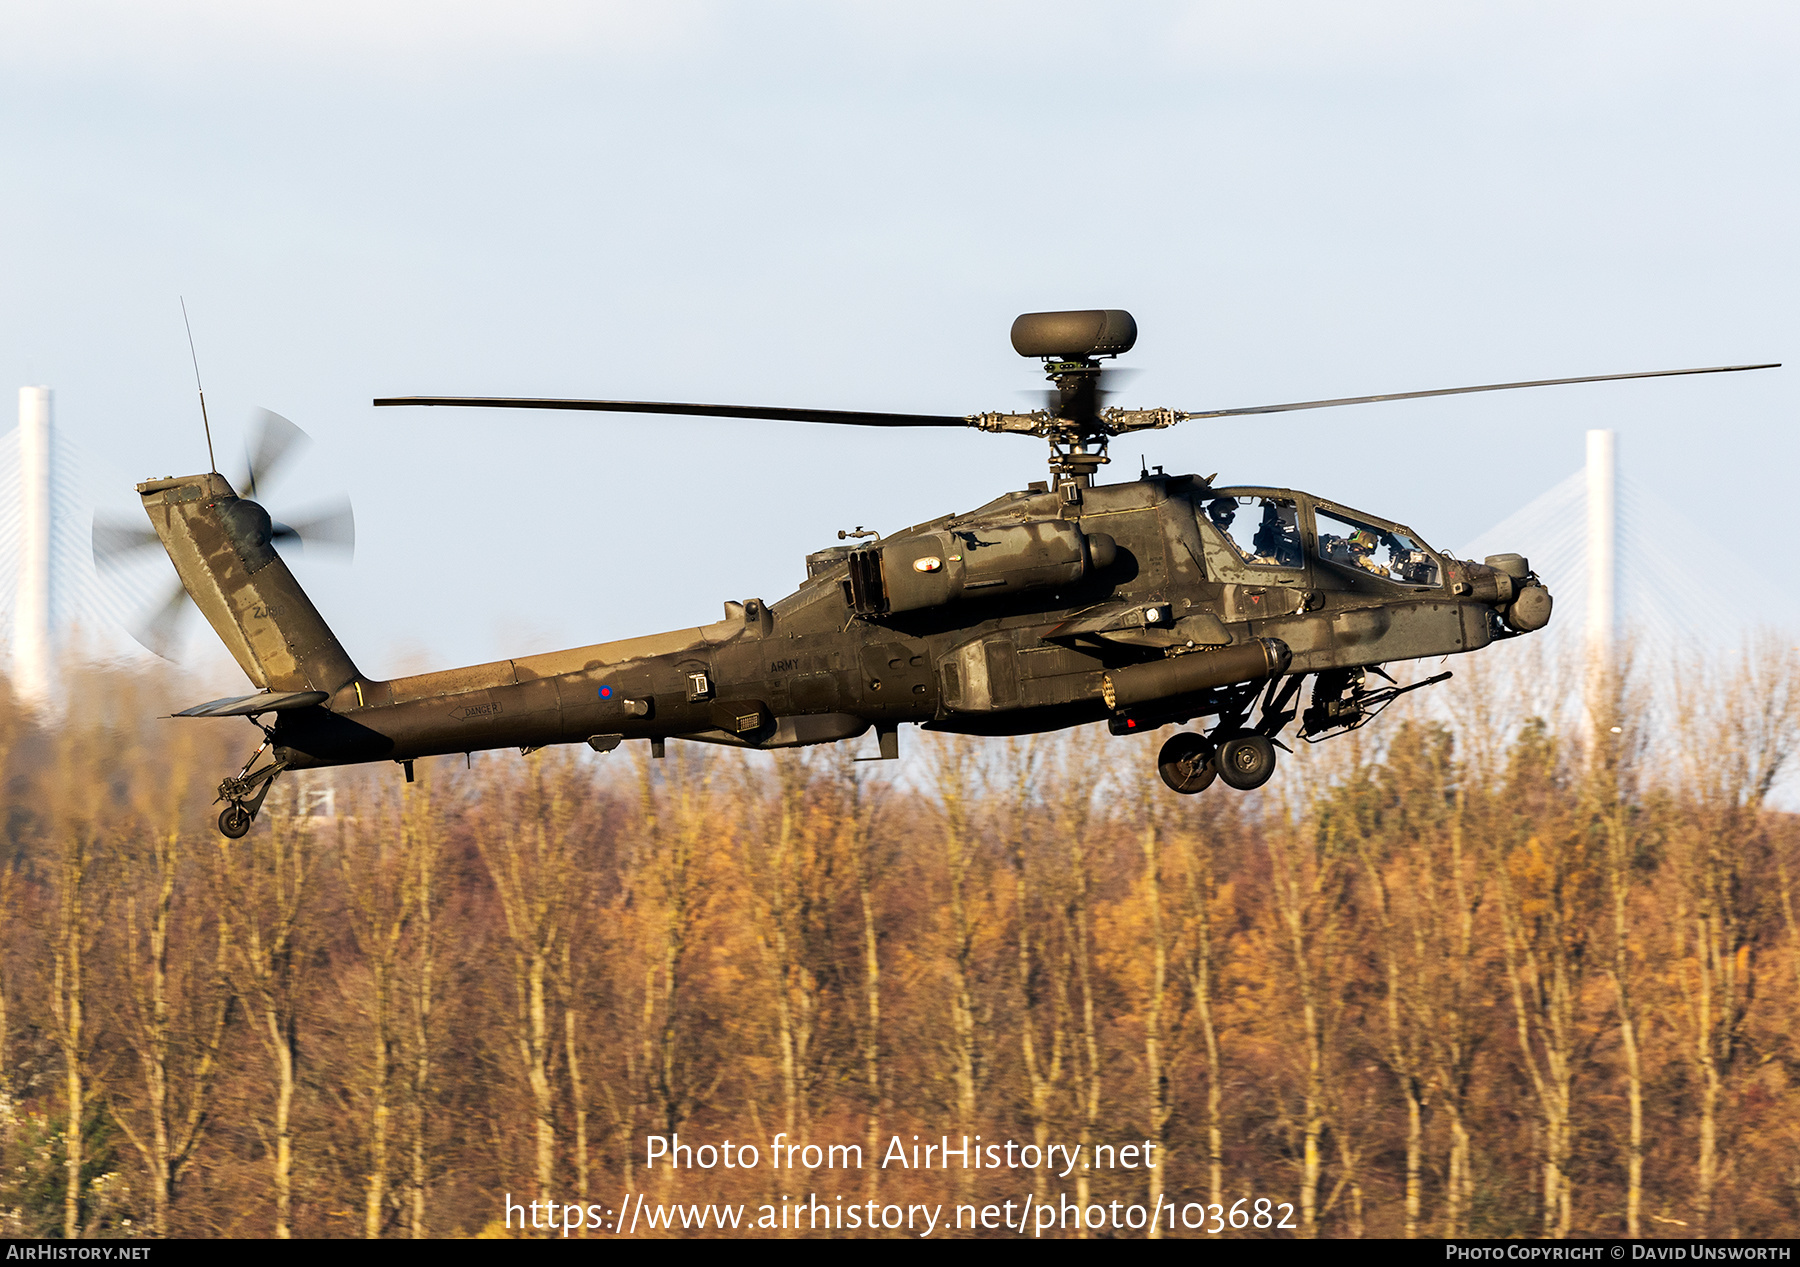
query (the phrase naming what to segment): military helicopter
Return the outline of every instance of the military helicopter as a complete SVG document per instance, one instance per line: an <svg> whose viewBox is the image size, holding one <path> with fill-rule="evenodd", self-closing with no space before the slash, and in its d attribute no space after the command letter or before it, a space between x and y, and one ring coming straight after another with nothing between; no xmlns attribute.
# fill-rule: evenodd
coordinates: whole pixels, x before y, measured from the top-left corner
<svg viewBox="0 0 1800 1267"><path fill-rule="evenodd" d="M250 759L218 788L219 830L232 839L247 833L275 778L287 770L379 761L399 762L409 782L420 757L583 742L601 753L640 739L660 758L670 738L764 750L851 740L874 728L880 760L897 758L899 725L972 735L1020 735L1103 721L1116 736L1205 722L1164 742L1156 764L1170 790L1195 795L1217 781L1252 790L1272 777L1287 726L1309 743L1359 728L1400 696L1448 679L1447 671L1401 686L1382 665L1472 651L1546 627L1554 606L1548 589L1517 553L1460 561L1434 548L1406 525L1303 492L1145 470L1129 482L1097 483L1112 437L1191 421L1538 386L1772 368L1748 365L1530 381L1194 412L1106 406L1102 364L1132 349L1138 327L1123 309L1023 314L1011 326L1014 351L1042 363L1053 389L1041 409L949 416L662 402L423 396L375 399L375 406L453 406L668 414L891 427L958 427L1035 436L1049 442L1049 477L976 508L882 535L859 528L806 558L806 581L785 599L726 601L722 620L707 626L383 681L361 674L273 547L283 530L217 472L139 483L141 501L186 590L258 690L175 713L177 717L250 717L265 737Z"/></svg>

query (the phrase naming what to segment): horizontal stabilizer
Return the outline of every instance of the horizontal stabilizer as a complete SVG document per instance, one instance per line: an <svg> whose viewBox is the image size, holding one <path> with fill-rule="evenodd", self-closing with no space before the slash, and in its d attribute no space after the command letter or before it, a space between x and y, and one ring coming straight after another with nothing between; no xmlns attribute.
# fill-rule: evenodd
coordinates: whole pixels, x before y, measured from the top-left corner
<svg viewBox="0 0 1800 1267"><path fill-rule="evenodd" d="M324 703L330 697L323 691L302 691L298 692L264 692L248 696L218 699L172 714L177 717L212 717L251 716L266 712L303 708Z"/></svg>

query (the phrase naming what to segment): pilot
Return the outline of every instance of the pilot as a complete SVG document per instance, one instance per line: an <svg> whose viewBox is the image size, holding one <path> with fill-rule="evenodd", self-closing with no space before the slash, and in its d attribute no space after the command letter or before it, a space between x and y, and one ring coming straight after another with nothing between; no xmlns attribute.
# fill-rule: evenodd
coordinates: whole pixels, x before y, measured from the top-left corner
<svg viewBox="0 0 1800 1267"><path fill-rule="evenodd" d="M1375 552L1379 544L1379 536L1369 529L1360 529L1350 534L1346 543L1352 563L1356 566L1377 575L1385 577L1390 576L1389 570L1374 559Z"/></svg>
<svg viewBox="0 0 1800 1267"><path fill-rule="evenodd" d="M1297 512L1292 504L1270 500L1264 504L1262 519L1252 543L1258 561L1285 567L1300 567L1301 555L1298 541Z"/></svg>
<svg viewBox="0 0 1800 1267"><path fill-rule="evenodd" d="M1239 558L1249 562L1256 562L1254 551L1247 548L1231 534L1238 506L1236 497L1223 496L1214 499L1207 507L1207 515L1225 538Z"/></svg>

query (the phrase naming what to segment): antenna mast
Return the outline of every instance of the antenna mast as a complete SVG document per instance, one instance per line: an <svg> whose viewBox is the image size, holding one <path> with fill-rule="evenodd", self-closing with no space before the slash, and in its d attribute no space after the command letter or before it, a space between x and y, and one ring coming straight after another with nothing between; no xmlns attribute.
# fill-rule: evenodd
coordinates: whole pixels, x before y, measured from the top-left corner
<svg viewBox="0 0 1800 1267"><path fill-rule="evenodd" d="M180 297L180 302L196 376L196 383L207 442L209 457L209 468L213 473L217 473L216 462L204 398L204 393L189 319L186 310L184 297Z"/></svg>

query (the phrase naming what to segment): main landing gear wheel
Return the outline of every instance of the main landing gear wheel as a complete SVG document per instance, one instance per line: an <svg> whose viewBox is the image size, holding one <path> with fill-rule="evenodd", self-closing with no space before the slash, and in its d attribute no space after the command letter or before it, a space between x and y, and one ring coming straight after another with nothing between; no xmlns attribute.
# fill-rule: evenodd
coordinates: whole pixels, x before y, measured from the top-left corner
<svg viewBox="0 0 1800 1267"><path fill-rule="evenodd" d="M255 815L245 806L235 802L227 805L218 817L218 828L223 835L231 839L238 839L248 834Z"/></svg>
<svg viewBox="0 0 1800 1267"><path fill-rule="evenodd" d="M1262 786L1274 773L1276 758L1274 746L1267 737L1256 733L1243 733L1226 738L1219 746L1216 761L1220 777L1230 786L1239 790L1251 790Z"/></svg>
<svg viewBox="0 0 1800 1267"><path fill-rule="evenodd" d="M1176 735L1164 744L1158 756L1159 774L1168 787L1181 794L1198 794L1212 784L1218 772L1213 759L1213 747L1201 734L1184 732Z"/></svg>

